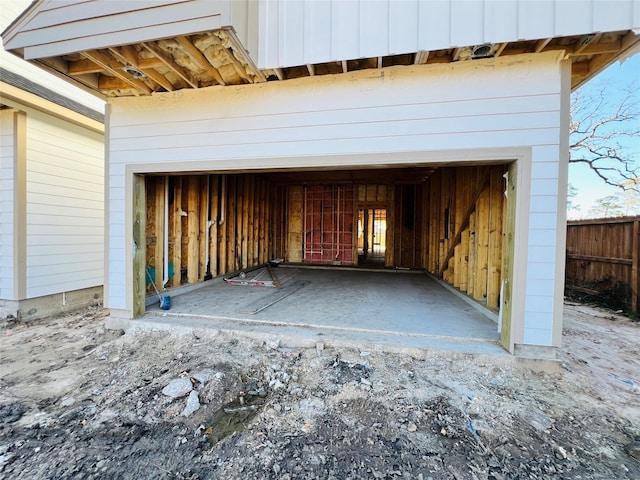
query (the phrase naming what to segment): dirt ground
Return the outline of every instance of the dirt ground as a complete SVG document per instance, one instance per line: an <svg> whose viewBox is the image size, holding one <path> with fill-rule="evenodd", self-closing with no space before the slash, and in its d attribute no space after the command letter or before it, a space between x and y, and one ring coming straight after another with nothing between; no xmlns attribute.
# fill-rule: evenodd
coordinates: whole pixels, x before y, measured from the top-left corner
<svg viewBox="0 0 640 480"><path fill-rule="evenodd" d="M416 355L331 347L318 341L315 348L291 348L283 341L260 341L229 332L183 329L181 333L133 328L125 332L105 330L106 311L93 309L28 325L5 322L0 330L0 477L10 479L396 479L640 479L640 324L605 310L567 302L565 309L564 345L559 353L560 365L542 372L536 364L507 357L428 352Z"/></svg>

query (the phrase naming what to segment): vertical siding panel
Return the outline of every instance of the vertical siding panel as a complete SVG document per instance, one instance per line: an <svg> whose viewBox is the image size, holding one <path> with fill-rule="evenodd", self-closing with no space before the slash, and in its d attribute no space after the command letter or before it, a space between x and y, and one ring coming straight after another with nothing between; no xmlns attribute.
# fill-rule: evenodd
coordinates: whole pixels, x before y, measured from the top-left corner
<svg viewBox="0 0 640 480"><path fill-rule="evenodd" d="M310 2L305 2L304 15L304 51L305 63L310 63L325 62L333 60L331 57L331 16L332 2L323 2L314 1Z"/></svg>
<svg viewBox="0 0 640 480"><path fill-rule="evenodd" d="M561 1L555 0L555 36L568 35L574 35L592 31L593 21L592 22L593 9L591 0L581 0L579 5L583 8L576 8L576 2Z"/></svg>
<svg viewBox="0 0 640 480"><path fill-rule="evenodd" d="M305 2L290 1L292 2L280 2L279 13L279 66L291 66L304 64L304 16Z"/></svg>
<svg viewBox="0 0 640 480"><path fill-rule="evenodd" d="M555 0L539 0L535 1L519 1L519 7L518 30L519 31L518 38L540 38L551 37L555 35Z"/></svg>
<svg viewBox="0 0 640 480"><path fill-rule="evenodd" d="M333 1L331 11L331 56L333 60L337 60L358 58L360 49L359 16L359 2L349 1Z"/></svg>
<svg viewBox="0 0 640 480"><path fill-rule="evenodd" d="M450 47L451 17L451 6L449 0L420 0L418 13L419 21L419 28L418 49L425 50L431 50Z"/></svg>
<svg viewBox="0 0 640 480"><path fill-rule="evenodd" d="M275 1L261 2L258 9L259 21L259 29L260 27L258 46L258 66L261 68L271 68L281 66L279 54L280 48L279 34L280 28L279 2Z"/></svg>
<svg viewBox="0 0 640 480"><path fill-rule="evenodd" d="M478 43L482 43L483 38L484 20L484 2L480 1L472 2L465 0L451 0L451 29L450 42L451 46L460 46L473 45Z"/></svg>
<svg viewBox="0 0 640 480"><path fill-rule="evenodd" d="M365 1L360 3L360 57L374 57L385 54L388 50L389 44L389 33L388 10L389 6L388 1Z"/></svg>
<svg viewBox="0 0 640 480"><path fill-rule="evenodd" d="M388 49L390 54L397 54L411 52L416 50L418 34L418 0L405 0L403 1L391 1L389 4L389 45Z"/></svg>
<svg viewBox="0 0 640 480"><path fill-rule="evenodd" d="M501 42L510 39L518 39L518 2L506 2L503 0L485 0L484 27L483 42Z"/></svg>

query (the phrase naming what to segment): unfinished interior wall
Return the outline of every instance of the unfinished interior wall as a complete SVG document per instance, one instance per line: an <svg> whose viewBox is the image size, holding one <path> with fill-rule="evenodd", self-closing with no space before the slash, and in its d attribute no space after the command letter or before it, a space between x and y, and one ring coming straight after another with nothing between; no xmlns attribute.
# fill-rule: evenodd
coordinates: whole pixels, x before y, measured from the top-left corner
<svg viewBox="0 0 640 480"><path fill-rule="evenodd" d="M146 252L147 292L154 292L149 276L159 289L197 283L221 275L265 263L270 255L270 207L274 202L270 202L266 179L255 175L179 175L146 177Z"/></svg>
<svg viewBox="0 0 640 480"><path fill-rule="evenodd" d="M424 253L427 270L486 306L495 309L499 307L503 257L503 231L505 219L506 203L504 194L506 165L439 169L428 181L424 198L427 214Z"/></svg>
<svg viewBox="0 0 640 480"><path fill-rule="evenodd" d="M504 192L506 165L432 168L427 175L410 182L397 171L393 177L384 170L370 170L369 178L377 178L380 183L359 183L345 180L325 183L312 180L323 176L319 173L302 173L283 182L277 174L214 174L149 176L145 177L145 277L147 295L155 292L151 280L161 290L199 282L233 272L258 266L276 258L282 258L288 263L418 269L425 270L493 310L499 307L503 265L503 235L506 207ZM368 263L365 251L372 251L375 242L384 246L384 253ZM369 225L376 218L385 224L377 232L385 238L376 240ZM300 176L308 175L311 182L300 184ZM366 242L363 238L364 228L370 233Z"/></svg>

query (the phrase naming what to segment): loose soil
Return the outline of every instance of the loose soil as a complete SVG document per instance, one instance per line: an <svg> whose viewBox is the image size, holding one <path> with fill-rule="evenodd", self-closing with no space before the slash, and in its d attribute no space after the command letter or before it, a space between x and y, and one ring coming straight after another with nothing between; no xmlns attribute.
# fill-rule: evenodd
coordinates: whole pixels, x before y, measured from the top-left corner
<svg viewBox="0 0 640 480"><path fill-rule="evenodd" d="M106 311L97 308L28 325L5 322L0 331L0 477L10 479L430 479L640 479L640 324L603 309L568 302L565 306L564 341L556 368L510 357L438 352L386 353L380 349L332 348L319 342L315 348L292 348L283 342L259 341L236 333L201 330L174 332L135 328L126 332L105 330ZM173 379L188 378L201 408L184 417L188 391L172 397L162 392Z"/></svg>

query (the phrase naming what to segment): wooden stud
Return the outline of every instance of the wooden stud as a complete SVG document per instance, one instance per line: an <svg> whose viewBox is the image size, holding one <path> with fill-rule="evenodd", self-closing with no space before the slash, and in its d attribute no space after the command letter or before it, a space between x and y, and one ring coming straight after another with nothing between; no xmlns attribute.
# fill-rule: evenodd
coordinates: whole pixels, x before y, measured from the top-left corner
<svg viewBox="0 0 640 480"><path fill-rule="evenodd" d="M187 221L188 228L187 235L188 239L187 254L187 283L192 284L198 283L199 278L199 239L198 239L200 228L198 202L199 204L199 176L192 175L188 177L188 182Z"/></svg>
<svg viewBox="0 0 640 480"><path fill-rule="evenodd" d="M242 227L241 234L242 254L241 258L242 262L242 268L244 269L248 268L250 260L249 246L250 234L249 235L250 227L249 221L250 217L249 213L250 209L251 193L251 181L252 179L250 175L243 175L243 191L242 214Z"/></svg>
<svg viewBox="0 0 640 480"><path fill-rule="evenodd" d="M192 43L190 39L185 36L177 36L176 40L185 50L194 61L198 65L212 75L218 84L222 85L226 85L226 84L219 72L209 61L199 49Z"/></svg>
<svg viewBox="0 0 640 480"><path fill-rule="evenodd" d="M288 189L288 223L287 260L290 262L301 262L303 258L303 198L304 194L302 186L290 186Z"/></svg>
<svg viewBox="0 0 640 480"><path fill-rule="evenodd" d="M183 178L179 176L175 178L174 197L174 201L172 210L173 218L173 243L173 253L172 260L174 268L172 279L172 286L177 287L181 285L182 246L182 215L183 211L182 206L182 188Z"/></svg>
<svg viewBox="0 0 640 480"><path fill-rule="evenodd" d="M516 163L512 162L509 166L508 173L507 198L505 204L504 236L503 241L503 263L502 270L504 273L503 277L501 307L502 319L500 344L510 352L513 352L514 346L511 336L511 319L513 308L512 301L513 295L514 255L514 251L516 203L516 188L517 170Z"/></svg>
<svg viewBox="0 0 640 480"><path fill-rule="evenodd" d="M164 225L165 217L164 213L165 205L165 191L164 186L166 177L163 176L159 177L150 177L153 181L154 186L153 191L155 199L154 232L156 240L154 259L155 271L155 283L158 289L162 291L163 285L164 263Z"/></svg>
<svg viewBox="0 0 640 480"><path fill-rule="evenodd" d="M394 252L395 236L394 234L396 221L395 214L395 190L392 186L387 189L386 207L387 213L386 237L385 242L386 242L385 257L385 267L393 267L395 262Z"/></svg>
<svg viewBox="0 0 640 480"><path fill-rule="evenodd" d="M254 177L253 185L252 206L253 212L251 221L253 229L252 238L252 265L256 266L265 262L260 262L260 248L259 229L260 219L259 215L260 209L260 202L259 198L262 181L259 177Z"/></svg>
<svg viewBox="0 0 640 480"><path fill-rule="evenodd" d="M227 214L227 272L232 272L237 270L236 241L236 204L237 200L236 196L237 192L237 175L230 175L228 178L227 191L228 189Z"/></svg>
<svg viewBox="0 0 640 480"><path fill-rule="evenodd" d="M168 91L172 91L176 89L173 84L163 75L151 68L143 68L139 67L139 64L136 51L132 46L125 46L120 49L113 47L108 49L113 56L124 66L130 65L137 68L159 85Z"/></svg>
<svg viewBox="0 0 640 480"><path fill-rule="evenodd" d="M479 300L486 300L488 271L489 241L489 185L487 180L481 178L482 189L480 194L476 200L476 231L477 253L476 251L477 264L474 289L474 299Z"/></svg>
<svg viewBox="0 0 640 480"><path fill-rule="evenodd" d="M488 267L487 290L487 306L491 308L498 308L499 302L501 279L502 253L502 219L504 192L504 187L503 168L499 166L492 167L490 183L489 204L489 244Z"/></svg>
<svg viewBox="0 0 640 480"><path fill-rule="evenodd" d="M636 219L633 223L632 243L631 241L632 249L631 286L631 310L636 314L640 313L640 220Z"/></svg>
<svg viewBox="0 0 640 480"><path fill-rule="evenodd" d="M138 79L130 78L129 75L122 71L122 65L116 60L107 54L97 51L85 51L81 54L89 60L103 67L103 69L126 83L130 86L143 93L149 94L152 92L151 88L142 81Z"/></svg>
<svg viewBox="0 0 640 480"><path fill-rule="evenodd" d="M199 192L200 196L199 201L199 233L198 238L199 262L199 281L203 281L207 271L207 253L208 231L210 184L209 186L207 175L201 175L199 178Z"/></svg>
<svg viewBox="0 0 640 480"><path fill-rule="evenodd" d="M228 273L228 255L227 251L228 243L228 209L229 195L228 191L229 177L228 175L222 175L220 182L220 190L219 194L220 202L219 221L218 232L219 250L218 254L219 258L218 264L219 266L218 275L222 275Z"/></svg>
<svg viewBox="0 0 640 480"><path fill-rule="evenodd" d="M168 54L163 51L155 44L148 42L142 42L141 45L145 47L150 52L156 56L160 60L170 69L192 87L196 89L199 87L197 80L185 69L173 61Z"/></svg>
<svg viewBox="0 0 640 480"><path fill-rule="evenodd" d="M135 318L143 315L145 311L146 287L146 243L145 234L146 226L145 177L140 175L134 175L133 180L133 239L134 243L133 262L133 317Z"/></svg>
<svg viewBox="0 0 640 480"><path fill-rule="evenodd" d="M212 276L215 277L218 275L218 225L219 213L218 209L219 203L219 175L210 175L211 187L210 208L211 224L209 234L209 257L210 271Z"/></svg>
<svg viewBox="0 0 640 480"><path fill-rule="evenodd" d="M469 250L467 270L467 296L474 297L475 282L475 278L477 274L477 260L476 256L477 252L476 230L477 232L476 212L474 212L470 215L468 231L469 229L469 245L468 250Z"/></svg>

